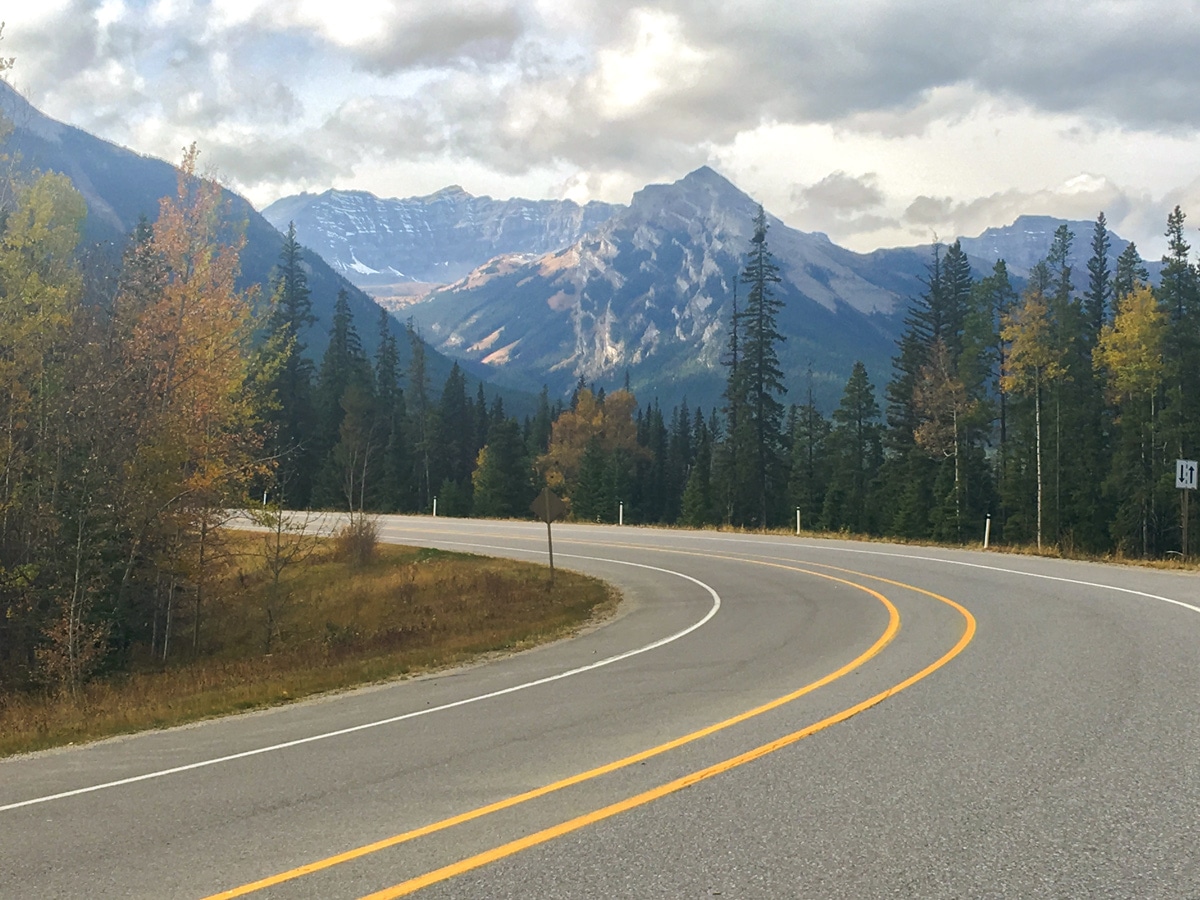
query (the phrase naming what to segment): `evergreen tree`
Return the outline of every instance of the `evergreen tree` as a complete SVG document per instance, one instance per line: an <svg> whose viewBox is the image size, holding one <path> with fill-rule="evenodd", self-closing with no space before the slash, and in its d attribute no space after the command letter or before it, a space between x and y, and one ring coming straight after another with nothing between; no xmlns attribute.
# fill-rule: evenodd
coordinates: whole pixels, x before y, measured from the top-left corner
<svg viewBox="0 0 1200 900"><path fill-rule="evenodd" d="M672 523L678 520L682 506L682 497L693 461L692 414L685 396L681 404L672 412L664 469L666 480L666 488L662 521Z"/></svg>
<svg viewBox="0 0 1200 900"><path fill-rule="evenodd" d="M550 404L548 387L544 384L538 399L538 407L530 427L530 455L535 456L543 454L548 450L554 418L553 411Z"/></svg>
<svg viewBox="0 0 1200 900"><path fill-rule="evenodd" d="M434 480L444 484L439 490L439 511L444 507L447 515L466 515L470 511L471 477L479 447L474 446L475 416L466 393L466 380L459 365L455 361L443 387L437 409L437 452L435 456Z"/></svg>
<svg viewBox="0 0 1200 900"><path fill-rule="evenodd" d="M871 506L872 481L879 470L882 457L879 429L879 409L864 365L860 361L855 363L838 408L833 414L833 425L828 440L832 466L829 486L823 507L822 524L826 529L868 533L877 529Z"/></svg>
<svg viewBox="0 0 1200 900"><path fill-rule="evenodd" d="M689 473L681 503L681 523L688 527L696 528L715 523L720 519L715 510L712 485L713 448L712 435L700 409L696 409L692 430L696 446L695 459Z"/></svg>
<svg viewBox="0 0 1200 900"><path fill-rule="evenodd" d="M519 425L515 419L506 419L495 423L490 427L486 445L480 450L473 477L473 508L476 515L486 517L522 518L528 516L528 508L534 497L530 468L521 436Z"/></svg>
<svg viewBox="0 0 1200 900"><path fill-rule="evenodd" d="M1166 234L1168 245L1163 264L1157 296L1166 313L1169 326L1164 344L1166 401L1162 416L1163 427L1159 437L1164 441L1168 462L1174 458L1195 458L1200 450L1200 278L1190 258L1190 246L1184 238L1184 213L1177 205L1168 218ZM1173 503L1177 510L1180 504L1174 488L1173 465L1163 464L1159 475L1158 506L1166 511ZM1176 547L1182 537L1179 526L1180 518L1176 513L1173 533ZM1182 548L1186 554L1191 548Z"/></svg>
<svg viewBox="0 0 1200 900"><path fill-rule="evenodd" d="M379 434L383 454L377 496L380 510L388 512L413 510L412 466L405 428L407 418L403 394L400 388L399 356L396 337L392 329L391 318L385 310L381 310L379 328L381 337L376 356L374 378Z"/></svg>
<svg viewBox="0 0 1200 900"><path fill-rule="evenodd" d="M329 344L321 362L315 394L318 426L314 441L321 462L313 488L313 503L318 506L341 507L347 503L348 466L361 465L370 459L369 447L375 444L373 382L373 375L354 324L348 294L343 290L338 292ZM354 411L349 431L344 434L342 427L349 406ZM364 496L361 483L355 495ZM338 448L347 439L350 443Z"/></svg>
<svg viewBox="0 0 1200 900"><path fill-rule="evenodd" d="M827 447L830 430L829 423L814 405L810 373L807 399L804 405L795 408L793 420L790 476L788 486L789 506L799 510L802 526L811 529L818 527L829 480L829 461Z"/></svg>
<svg viewBox="0 0 1200 900"><path fill-rule="evenodd" d="M408 395L409 429L413 451L414 479L416 484L420 509L425 510L430 509L436 485L433 480L436 427L435 412L431 400L426 361L426 347L423 339L410 318L406 325L406 332L409 340L411 353L408 375L409 391Z"/></svg>
<svg viewBox="0 0 1200 900"><path fill-rule="evenodd" d="M782 430L783 406L779 398L785 393L777 348L784 338L777 325L777 317L783 305L772 287L782 281L767 242L768 223L761 205L754 220L754 234L741 280L748 290L742 321L741 359L731 377L731 390L742 397L741 419L731 432L735 456L745 460L747 477L744 496L745 522L765 529L773 518L778 519L778 503L772 500L782 495Z"/></svg>
<svg viewBox="0 0 1200 900"><path fill-rule="evenodd" d="M294 223L289 224L274 276L271 304L266 323L267 335L259 352L258 366L270 370L271 376L266 386L273 397L266 418L270 439L267 450L276 458L275 493L280 501L299 508L307 507L311 497L313 472L320 458L321 444L313 439L317 421L315 416L313 389L314 365L305 354L306 346L302 338L305 330L315 322L301 249L296 239Z"/></svg>
<svg viewBox="0 0 1200 900"><path fill-rule="evenodd" d="M1084 307L1088 330L1089 345L1094 346L1103 327L1107 322L1110 298L1113 287L1108 266L1108 258L1111 246L1105 215L1101 211L1095 223L1092 241L1092 255L1087 265L1089 275L1088 286L1084 299Z"/></svg>
<svg viewBox="0 0 1200 900"><path fill-rule="evenodd" d="M610 508L615 507L615 503L606 490L608 459L598 436L594 436L588 441L581 459L577 482L571 496L571 511L574 519L586 522L609 522L615 518L615 512Z"/></svg>
<svg viewBox="0 0 1200 900"><path fill-rule="evenodd" d="M1130 242L1121 253L1118 259L1112 287L1114 303L1133 293L1137 285L1144 285L1149 283L1149 273L1137 250L1136 245Z"/></svg>

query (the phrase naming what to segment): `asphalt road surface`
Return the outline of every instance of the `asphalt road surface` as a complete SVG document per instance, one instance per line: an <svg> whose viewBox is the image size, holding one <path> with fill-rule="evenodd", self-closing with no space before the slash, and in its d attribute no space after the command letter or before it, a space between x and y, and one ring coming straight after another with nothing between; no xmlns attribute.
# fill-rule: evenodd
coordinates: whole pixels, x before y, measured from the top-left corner
<svg viewBox="0 0 1200 900"><path fill-rule="evenodd" d="M626 598L616 618L571 640L482 664L267 711L0 762L0 897L77 897L438 898L1200 897L1200 576L974 552L777 537L556 525L555 562L617 583ZM382 520L386 540L544 560L545 528L539 524L396 517Z"/></svg>

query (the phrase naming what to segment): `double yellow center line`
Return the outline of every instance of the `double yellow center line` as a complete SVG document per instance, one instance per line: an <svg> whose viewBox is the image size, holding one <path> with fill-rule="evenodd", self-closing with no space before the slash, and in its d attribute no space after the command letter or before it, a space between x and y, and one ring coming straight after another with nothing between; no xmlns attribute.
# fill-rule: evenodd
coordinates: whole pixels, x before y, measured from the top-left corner
<svg viewBox="0 0 1200 900"><path fill-rule="evenodd" d="M888 645L900 629L900 615L894 604L884 595L865 586L834 575L777 562L676 551L668 551L768 566L818 577L866 592L886 607L889 621L885 631L862 653L838 669L805 686L752 709L638 753L464 813L377 841L207 897L205 900L224 900L243 896L309 875L502 811L658 756L788 704L838 679L866 663ZM863 701L811 725L746 752L631 797L408 880L368 896L365 900L390 900L494 862L676 792L767 755L854 716L928 676L961 653L974 636L977 625L971 613L955 601L923 589L881 577L811 562L818 567L895 586L929 596L955 609L965 620L964 631L956 644L940 658L903 681Z"/></svg>

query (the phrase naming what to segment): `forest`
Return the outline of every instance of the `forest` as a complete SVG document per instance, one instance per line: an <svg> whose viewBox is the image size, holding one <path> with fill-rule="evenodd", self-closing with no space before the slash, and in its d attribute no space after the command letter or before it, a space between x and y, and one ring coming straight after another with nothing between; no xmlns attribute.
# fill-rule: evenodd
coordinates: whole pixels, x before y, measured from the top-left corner
<svg viewBox="0 0 1200 900"><path fill-rule="evenodd" d="M354 322L345 295L339 296L328 347L316 360L303 339L313 320L303 252L290 229L271 282L254 291L237 288L243 236L223 205L217 184L197 175L194 147L183 158L177 192L131 234L116 272L79 247L85 201L61 174L22 176L10 165L0 187L0 691L65 685L201 649L206 595L216 565L214 538L235 508L334 509L362 517L391 511L448 515L529 518L529 502L545 484L563 496L575 521L792 530L869 535L963 545L979 543L989 516L993 541L1066 552L1156 558L1185 552L1174 460L1195 457L1200 440L1200 286L1178 207L1168 216L1161 282L1154 288L1133 244L1110 270L1110 240L1103 213L1096 220L1086 272L1074 273L1067 261L1077 237L1061 227L1046 258L1019 284L1001 263L977 278L959 244L932 248L924 292L912 300L891 372L871 374L856 364L837 408L827 415L807 397L787 399L778 358L778 273L761 209L736 284L725 357L726 390L713 407L641 405L627 388L579 382L569 399L541 394L535 414L517 420L455 366L444 384L430 385L424 343L416 327ZM382 337L373 356L364 351L359 328L377 328ZM402 370L397 340L412 345Z"/></svg>

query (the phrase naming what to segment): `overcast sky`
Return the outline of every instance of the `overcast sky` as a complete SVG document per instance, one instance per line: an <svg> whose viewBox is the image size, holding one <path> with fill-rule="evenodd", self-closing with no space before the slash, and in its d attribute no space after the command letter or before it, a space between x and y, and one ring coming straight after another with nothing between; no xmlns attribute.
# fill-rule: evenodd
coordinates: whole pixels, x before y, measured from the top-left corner
<svg viewBox="0 0 1200 900"><path fill-rule="evenodd" d="M1160 255L1166 214L1178 202L1200 227L1200 0L1094 0L1085 4L1042 0L779 0L661 0L652 6L617 0L208 0L9 0L0 55L17 57L9 79L43 112L141 152L177 161L183 145L198 141L205 162L260 207L285 194L336 187L365 189L385 197L424 194L455 182L475 194L626 201L645 183L671 181L702 164L712 165L790 224L861 250L970 235L1028 212L1091 220L1103 209L1116 232L1137 242L1147 258Z"/></svg>

